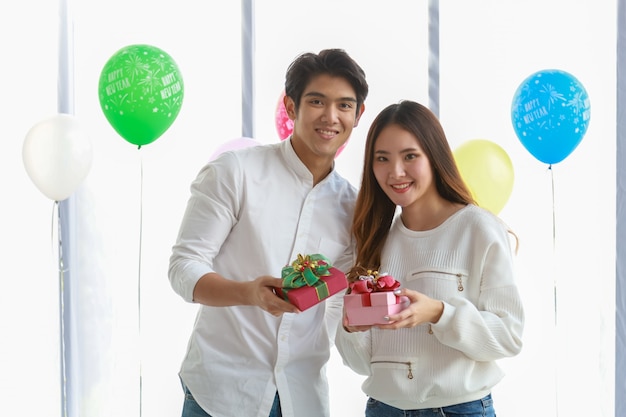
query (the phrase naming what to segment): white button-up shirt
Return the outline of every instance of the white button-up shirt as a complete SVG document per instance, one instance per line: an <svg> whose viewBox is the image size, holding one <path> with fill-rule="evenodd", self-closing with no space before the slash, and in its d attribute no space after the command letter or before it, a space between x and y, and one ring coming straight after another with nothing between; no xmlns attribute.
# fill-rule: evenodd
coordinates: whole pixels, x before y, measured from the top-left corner
<svg viewBox="0 0 626 417"><path fill-rule="evenodd" d="M203 168L191 186L191 195L170 261L169 276L173 289L188 302L192 302L193 289L200 277L214 271L229 279L248 282L262 275L281 276L282 268L291 263L300 254L322 254L331 260L333 266L345 272L354 263L354 249L350 231L356 193L354 187L334 171L314 187L313 176L296 155L289 139L278 143L226 152ZM198 403L211 415L222 417L268 417L277 390L279 392L283 417L320 417L329 415L328 390L325 371L335 330L341 315L342 292L328 300L298 314L287 313L277 318L255 306L214 307L201 305L179 375Z"/></svg>

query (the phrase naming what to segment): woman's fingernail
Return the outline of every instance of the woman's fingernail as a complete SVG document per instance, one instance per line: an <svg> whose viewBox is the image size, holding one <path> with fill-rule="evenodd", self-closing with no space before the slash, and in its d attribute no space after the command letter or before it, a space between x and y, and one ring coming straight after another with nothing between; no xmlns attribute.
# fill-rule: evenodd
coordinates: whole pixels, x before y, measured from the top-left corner
<svg viewBox="0 0 626 417"><path fill-rule="evenodd" d="M389 316L385 316L382 318L386 321L389 321L390 320Z"/></svg>
<svg viewBox="0 0 626 417"><path fill-rule="evenodd" d="M402 290L400 289L396 289L395 291L394 289L394 294L396 295L400 295L402 292Z"/></svg>

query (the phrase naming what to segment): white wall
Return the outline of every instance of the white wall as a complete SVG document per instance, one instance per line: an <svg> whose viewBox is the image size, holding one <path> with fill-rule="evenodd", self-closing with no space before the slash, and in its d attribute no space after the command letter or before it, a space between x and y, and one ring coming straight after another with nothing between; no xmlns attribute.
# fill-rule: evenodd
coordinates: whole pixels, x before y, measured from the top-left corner
<svg viewBox="0 0 626 417"><path fill-rule="evenodd" d="M9 416L21 409L22 405L33 403L32 390L44 393L37 398L35 407L38 412L56 415L59 381L57 344L58 324L58 287L51 222L54 205L37 190L28 177L22 163L22 143L26 133L34 123L54 112L56 105L56 67L57 45L55 36L56 26L51 17L56 16L57 5L49 2L28 2L2 3L0 15L0 36L4 58L0 71L3 88L3 101L0 118L3 129L0 156L2 203L0 258L3 268L0 291L0 380L0 414Z"/></svg>
<svg viewBox="0 0 626 417"><path fill-rule="evenodd" d="M521 245L517 260L518 280L528 312L523 353L502 363L508 374L495 392L496 409L500 415L521 416L532 414L539 401L547 415L613 415L615 199L615 2L578 1L450 0L440 3L441 118L453 148L469 139L482 138L497 142L511 157L515 171L514 192L500 215L519 234ZM72 199L76 207L77 253L82 262L70 274L79 297L82 417L138 415L139 375L143 386L142 414L151 417L179 415L183 397L176 376L196 309L182 301L170 289L166 274L168 257L188 195L189 181L220 144L241 135L240 2L225 2L116 0L98 3L74 0L76 115L88 125L95 152L91 173ZM30 415L59 415L58 278L55 261L55 205L35 189L24 171L20 152L25 133L35 122L56 112L58 4L33 0L0 6L5 101L2 120L6 135L0 155L3 176L2 257L5 270L0 302L0 415L13 415L27 405ZM277 142L273 114L288 63L301 52L341 46L357 59L367 72L371 90L363 120L337 161L338 170L358 186L364 139L371 119L387 104L406 98L428 103L428 1L392 0L385 3L352 0L304 2L270 0L256 3L256 139L264 143ZM101 68L120 47L136 43L149 43L167 51L178 63L186 85L183 107L173 126L158 141L138 149L115 134L100 110L96 91ZM531 156L516 138L510 123L510 106L515 89L530 72L555 67L572 73L583 83L591 99L591 125L579 148L551 170ZM365 399L359 388L361 378L351 373L334 354L330 366L333 415L361 416Z"/></svg>
<svg viewBox="0 0 626 417"><path fill-rule="evenodd" d="M500 387L509 400L504 415L531 415L519 399L531 397L543 404L558 401L558 415L613 415L615 220L615 46L616 2L518 1L442 2L442 75L442 120L453 143L475 137L483 137L498 142L511 156L516 175L513 193L501 215L520 236L521 246L518 259L519 283L524 295L527 313L524 352L510 364L510 372ZM539 69L559 68L574 74L585 87L591 100L591 121L586 135L579 146L568 158L552 167L552 171L529 155L514 135L509 115L512 93L525 77ZM556 286L558 325L554 326L553 290ZM555 235L552 229L554 215Z"/></svg>

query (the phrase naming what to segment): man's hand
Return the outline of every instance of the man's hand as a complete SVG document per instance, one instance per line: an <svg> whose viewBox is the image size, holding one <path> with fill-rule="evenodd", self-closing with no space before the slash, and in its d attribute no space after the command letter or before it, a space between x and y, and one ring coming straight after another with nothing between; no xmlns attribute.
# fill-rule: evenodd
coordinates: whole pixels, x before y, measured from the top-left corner
<svg viewBox="0 0 626 417"><path fill-rule="evenodd" d="M282 279L269 276L261 276L253 281L249 282L246 288L247 297L251 305L257 306L275 316L279 316L285 313L300 313L299 309L282 298L275 290L282 287Z"/></svg>
<svg viewBox="0 0 626 417"><path fill-rule="evenodd" d="M286 301L276 293L275 289L282 288L282 279L269 276L261 276L252 281L242 282L227 279L216 273L209 273L201 277L194 289L194 301L208 306L232 306L241 305L256 306L266 311L275 316L279 316L286 312L291 313L300 313L299 309Z"/></svg>

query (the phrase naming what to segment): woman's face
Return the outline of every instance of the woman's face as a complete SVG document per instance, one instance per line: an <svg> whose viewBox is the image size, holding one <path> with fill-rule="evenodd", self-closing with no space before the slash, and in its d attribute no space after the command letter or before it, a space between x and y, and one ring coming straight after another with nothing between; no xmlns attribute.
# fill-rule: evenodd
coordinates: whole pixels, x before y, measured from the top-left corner
<svg viewBox="0 0 626 417"><path fill-rule="evenodd" d="M417 138L410 132L397 125L393 124L384 128L380 133L374 146L373 167L374 175L378 183L387 196L397 205L403 208L417 204L437 195L430 161L420 146Z"/></svg>

